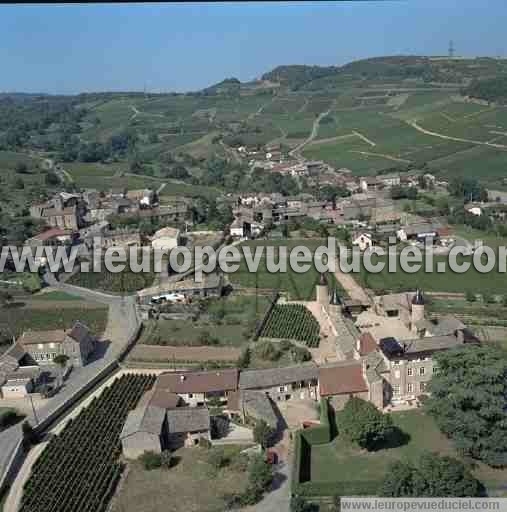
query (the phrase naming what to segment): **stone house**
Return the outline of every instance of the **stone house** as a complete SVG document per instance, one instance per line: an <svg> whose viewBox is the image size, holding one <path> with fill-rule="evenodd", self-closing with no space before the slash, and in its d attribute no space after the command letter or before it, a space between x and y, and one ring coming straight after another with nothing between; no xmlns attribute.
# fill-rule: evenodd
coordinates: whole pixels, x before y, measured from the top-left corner
<svg viewBox="0 0 507 512"><path fill-rule="evenodd" d="M368 384L363 375L364 369L362 362L355 361L319 367L319 393L320 397L327 398L335 410L341 410L349 399L351 397L358 397L366 400L370 400L370 393Z"/></svg>
<svg viewBox="0 0 507 512"><path fill-rule="evenodd" d="M160 375L157 382L157 388L166 390L179 396L184 403L194 407L199 406L203 406L211 400L219 400L222 405L228 408L232 405L232 410L238 410L237 398L234 396L238 389L238 379L239 371L236 369L221 369L219 370L207 371L169 372Z"/></svg>
<svg viewBox="0 0 507 512"><path fill-rule="evenodd" d="M139 458L145 451L152 451L158 454L167 449L173 450L183 446L188 447L198 445L202 437L210 441L210 415L206 406L192 407L185 406L180 397L165 388L165 382L159 377L154 387L143 395L136 409L129 412L120 436L124 457L131 459Z"/></svg>
<svg viewBox="0 0 507 512"><path fill-rule="evenodd" d="M65 355L69 357L69 363L77 367L81 367L86 365L95 349L96 340L87 327L78 320L70 330L25 331L17 341L36 363L40 365L49 364L53 364L54 359L59 355Z"/></svg>
<svg viewBox="0 0 507 512"><path fill-rule="evenodd" d="M239 386L241 391L262 391L267 395L275 402L294 400L318 400L318 367L313 363L302 364L298 366L260 370L247 370L240 373Z"/></svg>

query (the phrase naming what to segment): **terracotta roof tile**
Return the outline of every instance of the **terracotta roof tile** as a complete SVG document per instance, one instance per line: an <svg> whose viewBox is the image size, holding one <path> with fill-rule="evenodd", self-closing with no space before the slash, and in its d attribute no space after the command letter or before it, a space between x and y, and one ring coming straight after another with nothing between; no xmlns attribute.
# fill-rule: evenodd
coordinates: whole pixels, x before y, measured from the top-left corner
<svg viewBox="0 0 507 512"><path fill-rule="evenodd" d="M346 365L338 365L330 367L323 367L319 368L319 377L320 395L324 397L326 396L364 392L369 390L363 376L361 364Z"/></svg>

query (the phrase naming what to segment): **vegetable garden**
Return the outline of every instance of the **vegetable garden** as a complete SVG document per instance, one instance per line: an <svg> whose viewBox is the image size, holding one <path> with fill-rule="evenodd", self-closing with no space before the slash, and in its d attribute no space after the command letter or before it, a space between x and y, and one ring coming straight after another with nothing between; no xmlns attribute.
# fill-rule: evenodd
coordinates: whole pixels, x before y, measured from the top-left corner
<svg viewBox="0 0 507 512"><path fill-rule="evenodd" d="M288 339L303 342L310 348L318 347L320 339L320 327L318 322L311 312L303 304L286 304L274 306L260 336L268 338Z"/></svg>
<svg viewBox="0 0 507 512"><path fill-rule="evenodd" d="M61 433L53 437L32 468L31 476L25 485L20 512L76 512L101 512L106 511L124 467L120 461L121 449L119 437L129 411L135 407L143 394L153 386L155 376L124 375L103 391L100 397L95 397L89 406L82 410L78 417L69 421Z"/></svg>

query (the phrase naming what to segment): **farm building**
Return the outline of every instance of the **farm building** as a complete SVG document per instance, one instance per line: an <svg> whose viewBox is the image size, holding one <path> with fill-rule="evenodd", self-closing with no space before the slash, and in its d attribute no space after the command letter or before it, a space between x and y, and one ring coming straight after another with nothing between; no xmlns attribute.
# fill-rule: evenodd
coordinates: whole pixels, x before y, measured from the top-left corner
<svg viewBox="0 0 507 512"><path fill-rule="evenodd" d="M239 386L241 391L248 390L262 391L275 401L302 400L318 400L318 369L314 362L297 366L260 370L252 370L242 371L240 375Z"/></svg>
<svg viewBox="0 0 507 512"><path fill-rule="evenodd" d="M81 367L86 365L95 349L96 339L85 325L77 321L70 330L27 331L26 331L18 338L18 343L29 355L39 365L52 364L54 359L59 355L65 355L69 357L69 362L76 367Z"/></svg>
<svg viewBox="0 0 507 512"><path fill-rule="evenodd" d="M330 403L335 410L341 410L348 400L352 396L361 398L368 401L370 398L368 385L363 375L363 366L360 362L354 361L345 363L319 367L319 391L320 397L328 398Z"/></svg>
<svg viewBox="0 0 507 512"><path fill-rule="evenodd" d="M169 372L160 375L157 381L156 387L176 394L187 404L191 406L203 406L211 399L220 400L224 405L228 406L228 399L238 390L238 375L239 373L237 369L220 369L220 370L196 372ZM237 409L237 404L234 404Z"/></svg>

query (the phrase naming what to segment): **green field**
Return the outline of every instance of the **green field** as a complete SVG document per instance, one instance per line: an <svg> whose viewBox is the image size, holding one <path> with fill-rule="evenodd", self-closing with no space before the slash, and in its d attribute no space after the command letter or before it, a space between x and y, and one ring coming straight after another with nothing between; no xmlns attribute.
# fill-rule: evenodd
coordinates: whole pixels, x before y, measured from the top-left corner
<svg viewBox="0 0 507 512"><path fill-rule="evenodd" d="M397 460L413 460L426 451L457 457L457 454L451 443L438 429L433 419L418 410L405 412L392 413L394 423L400 430L402 434L397 443L393 441L393 447L385 448L372 452L366 452L358 448L339 435L331 444L312 446L311 453L311 482L337 482L344 480L352 482L359 481L380 481L384 477L390 463ZM476 463L474 470L474 476L478 479L491 491L502 488L505 481L507 470L494 470L481 463ZM337 418L339 430L339 412Z"/></svg>
<svg viewBox="0 0 507 512"><path fill-rule="evenodd" d="M235 296L213 299L207 306L207 314L195 320L167 320L161 319L148 322L143 332L140 343L152 345L185 346L215 345L232 346L241 346L248 342L253 335L256 320L262 319L270 300L262 296L256 297L246 296ZM207 334L207 341L203 341L203 334Z"/></svg>
<svg viewBox="0 0 507 512"><path fill-rule="evenodd" d="M12 335L19 336L24 330L39 330L68 329L72 327L75 321L79 320L86 324L94 333L99 334L104 331L107 323L108 309L104 307L91 308L87 307L63 308L59 309L51 306L50 302L48 302L48 308L12 307L6 307L0 308L0 332L6 336L10 337Z"/></svg>
<svg viewBox="0 0 507 512"><path fill-rule="evenodd" d="M470 292L478 293L485 292L492 294L507 294L507 281L504 274L499 272L498 267L490 272L481 273L473 266L471 257L458 258L458 263L471 263L469 270L464 273L456 273L450 270L446 257L439 256L434 258L434 270L430 273L424 272L424 260L419 271L414 273L407 273L403 271L398 263L396 272L390 273L386 264L381 273L369 273L364 269L359 273L352 274L364 287L372 289L379 293L385 291L400 291L410 289L415 289L419 287L427 291L463 293ZM442 273L436 271L438 262L446 262L446 271ZM379 258L379 262L387 260Z"/></svg>
<svg viewBox="0 0 507 512"><path fill-rule="evenodd" d="M250 273L244 259L241 260L239 271L228 274L231 282L240 286L248 288L274 289L288 293L290 300L314 300L315 296L315 287L319 279L319 274L313 265L308 272L302 273L297 273L291 269L287 260L287 272L281 272L271 273L267 271L266 260L264 256L260 261L258 269L256 273ZM277 247L283 246L287 248L287 255L290 254L291 249L297 246L305 246L309 248L312 254L318 246L325 245L325 240L314 239L310 240L295 240L265 241L261 240L245 242L241 245L250 247L253 256L255 253L255 247L266 247L271 246L275 247L275 262L278 262ZM332 275L328 276L330 287L332 289L339 286Z"/></svg>

